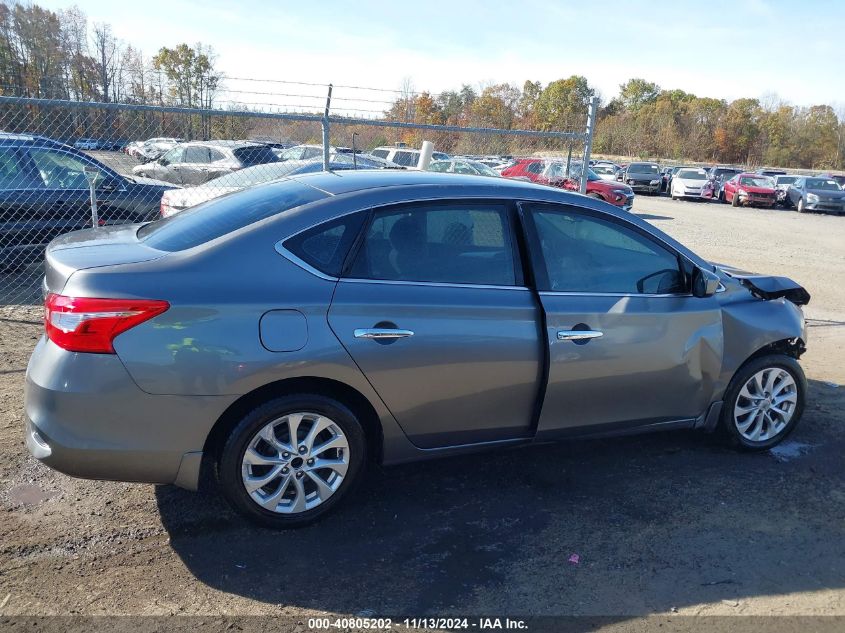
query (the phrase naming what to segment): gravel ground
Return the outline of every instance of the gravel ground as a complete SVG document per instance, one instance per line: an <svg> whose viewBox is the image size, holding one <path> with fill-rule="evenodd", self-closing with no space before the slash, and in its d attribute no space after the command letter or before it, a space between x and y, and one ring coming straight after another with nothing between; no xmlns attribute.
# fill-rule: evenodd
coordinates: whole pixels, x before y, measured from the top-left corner
<svg viewBox="0 0 845 633"><path fill-rule="evenodd" d="M809 350L802 361L810 381L809 404L802 424L779 451L746 456L726 449L710 437L689 433L671 433L603 441L580 441L371 471L342 512L311 528L287 533L268 532L244 525L213 493L193 494L175 488L75 480L48 470L27 456L21 440L22 387L27 358L40 332L38 311L0 311L0 615L43 614L290 614L557 614L616 615L633 619L652 614L744 614L845 615L845 433L845 362L845 218L672 201L639 196L634 210L705 257L757 271L788 275L805 284L814 297L806 311L810 325Z"/></svg>

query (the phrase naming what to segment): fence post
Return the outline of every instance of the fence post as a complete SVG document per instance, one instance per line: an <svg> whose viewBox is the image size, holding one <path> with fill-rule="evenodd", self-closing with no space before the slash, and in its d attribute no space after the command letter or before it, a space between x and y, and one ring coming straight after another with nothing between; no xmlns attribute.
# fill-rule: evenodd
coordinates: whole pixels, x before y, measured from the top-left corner
<svg viewBox="0 0 845 633"><path fill-rule="evenodd" d="M328 84L328 91L324 115L322 119L322 131L323 153L323 171L330 171L330 128L329 115L331 102L332 88L332 84Z"/></svg>
<svg viewBox="0 0 845 633"><path fill-rule="evenodd" d="M579 190L582 194L586 194L589 163L592 147L597 112L598 100L598 96L592 96L590 103L585 134L584 152L583 156Z"/></svg>

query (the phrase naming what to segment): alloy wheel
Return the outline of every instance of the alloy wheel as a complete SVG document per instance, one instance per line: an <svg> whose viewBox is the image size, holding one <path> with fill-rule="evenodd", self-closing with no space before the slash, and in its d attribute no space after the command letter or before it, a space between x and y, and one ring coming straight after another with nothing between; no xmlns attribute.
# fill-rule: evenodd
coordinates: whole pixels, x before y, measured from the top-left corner
<svg viewBox="0 0 845 633"><path fill-rule="evenodd" d="M770 367L761 370L752 375L740 391L734 409L734 423L739 434L749 442L765 442L779 435L785 430L792 418L796 409L798 400L798 392L795 380L789 372L779 367Z"/></svg>
<svg viewBox="0 0 845 633"><path fill-rule="evenodd" d="M343 482L349 467L350 452L349 443L340 426L328 417L316 413L298 412L285 415L266 424L248 443L242 459L241 475L244 487L249 495L259 506L276 513L295 514L310 510L322 504L336 492Z"/></svg>

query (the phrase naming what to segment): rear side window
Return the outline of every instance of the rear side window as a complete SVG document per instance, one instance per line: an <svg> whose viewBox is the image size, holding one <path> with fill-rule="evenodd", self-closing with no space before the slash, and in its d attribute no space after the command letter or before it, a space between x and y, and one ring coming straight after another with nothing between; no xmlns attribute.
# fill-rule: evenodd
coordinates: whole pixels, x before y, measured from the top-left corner
<svg viewBox="0 0 845 633"><path fill-rule="evenodd" d="M324 223L303 232L287 240L283 244L289 251L314 268L326 274L336 277L340 275L345 258L365 219L366 214L360 212L347 215L339 219Z"/></svg>
<svg viewBox="0 0 845 633"><path fill-rule="evenodd" d="M233 153L238 160L245 166L251 166L261 164L276 162L278 159L275 153L267 146L256 146L252 147L244 147L235 149Z"/></svg>
<svg viewBox="0 0 845 633"><path fill-rule="evenodd" d="M543 170L543 164L540 162L532 162L527 165L526 170L527 172L535 174L540 174Z"/></svg>
<svg viewBox="0 0 845 633"><path fill-rule="evenodd" d="M411 205L375 212L349 276L362 279L512 286L518 284L513 244L506 208L499 205L454 203L439 205Z"/></svg>
<svg viewBox="0 0 845 633"><path fill-rule="evenodd" d="M43 181L39 179L28 169L24 169L15 150L11 148L0 149L0 189L6 190L19 189L28 189L45 186Z"/></svg>
<svg viewBox="0 0 845 633"><path fill-rule="evenodd" d="M188 146L185 150L183 162L188 163L209 163L209 151L207 147L201 146Z"/></svg>
<svg viewBox="0 0 845 633"><path fill-rule="evenodd" d="M324 193L292 180L285 180L254 187L217 198L164 219L149 223L139 229L137 236L152 248L167 251L178 251L192 248L274 215L326 197Z"/></svg>

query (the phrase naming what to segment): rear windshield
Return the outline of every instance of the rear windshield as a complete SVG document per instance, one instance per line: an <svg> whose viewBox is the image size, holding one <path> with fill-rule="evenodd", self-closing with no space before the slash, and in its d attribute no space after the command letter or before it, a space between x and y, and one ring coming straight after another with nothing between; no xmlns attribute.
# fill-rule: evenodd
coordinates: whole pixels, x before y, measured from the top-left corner
<svg viewBox="0 0 845 633"><path fill-rule="evenodd" d="M677 174L678 179L699 180L706 180L706 174L703 170L685 169L681 169Z"/></svg>
<svg viewBox="0 0 845 633"><path fill-rule="evenodd" d="M634 173L655 174L659 174L659 166L654 164L636 163L632 163L628 168L628 172Z"/></svg>
<svg viewBox="0 0 845 633"><path fill-rule="evenodd" d="M163 219L142 226L137 233L138 238L152 248L172 252L192 248L274 215L323 198L326 194L293 180L285 180L240 191L214 199Z"/></svg>
<svg viewBox="0 0 845 633"><path fill-rule="evenodd" d="M234 149L233 153L244 166L252 166L267 163L278 162L278 157L269 146L253 146Z"/></svg>

